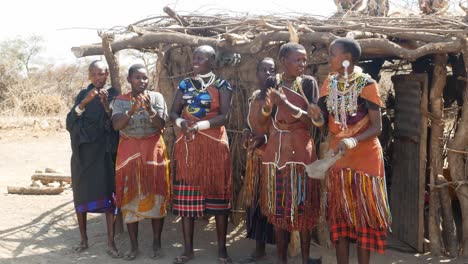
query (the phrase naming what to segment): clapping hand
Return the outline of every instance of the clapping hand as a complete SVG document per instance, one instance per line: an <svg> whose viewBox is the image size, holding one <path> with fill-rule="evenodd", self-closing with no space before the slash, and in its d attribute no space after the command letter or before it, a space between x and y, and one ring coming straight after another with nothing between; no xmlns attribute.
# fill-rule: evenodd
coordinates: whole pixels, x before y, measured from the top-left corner
<svg viewBox="0 0 468 264"><path fill-rule="evenodd" d="M282 88L281 87L278 89L269 88L267 92L267 98L269 98L272 104L277 106L285 104L287 101L286 95L284 93Z"/></svg>
<svg viewBox="0 0 468 264"><path fill-rule="evenodd" d="M307 112L308 117L314 120L316 120L320 119L321 110L319 106L316 104L312 103L308 105Z"/></svg>
<svg viewBox="0 0 468 264"><path fill-rule="evenodd" d="M94 88L88 92L84 99L80 103L82 107L79 108L83 108L93 100L99 93L100 92L96 89L98 88Z"/></svg>
<svg viewBox="0 0 468 264"><path fill-rule="evenodd" d="M142 100L141 94L137 96L132 98L132 102L130 111L128 111L128 114L131 116L135 114L142 106L143 105Z"/></svg>

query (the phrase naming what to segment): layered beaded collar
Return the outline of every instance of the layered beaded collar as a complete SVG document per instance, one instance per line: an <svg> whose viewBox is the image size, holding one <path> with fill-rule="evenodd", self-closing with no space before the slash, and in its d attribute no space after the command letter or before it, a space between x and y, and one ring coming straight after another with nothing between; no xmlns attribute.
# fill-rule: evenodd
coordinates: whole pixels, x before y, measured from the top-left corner
<svg viewBox="0 0 468 264"><path fill-rule="evenodd" d="M360 67L355 66L353 73L349 74L347 78L336 73L328 76L329 83L327 88L328 92L328 96L326 102L328 111L334 115L335 123L340 124L342 130L347 129L347 115L355 116L358 109L358 98L363 88L370 79L369 75L362 72Z"/></svg>

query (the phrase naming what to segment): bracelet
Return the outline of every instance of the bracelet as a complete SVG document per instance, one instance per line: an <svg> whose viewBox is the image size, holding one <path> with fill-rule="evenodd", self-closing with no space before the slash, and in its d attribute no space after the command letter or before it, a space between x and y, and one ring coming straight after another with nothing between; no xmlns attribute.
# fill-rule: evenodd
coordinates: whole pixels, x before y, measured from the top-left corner
<svg viewBox="0 0 468 264"><path fill-rule="evenodd" d="M201 130L205 130L210 128L210 122L208 120L204 120L202 121L198 121L195 126L196 130L200 131Z"/></svg>
<svg viewBox="0 0 468 264"><path fill-rule="evenodd" d="M129 115L128 111L125 111L125 115L130 118L132 118L133 115Z"/></svg>
<svg viewBox="0 0 468 264"><path fill-rule="evenodd" d="M181 127L182 122L186 121L185 120L185 119L178 117L180 118L176 118L175 123L178 127Z"/></svg>
<svg viewBox="0 0 468 264"><path fill-rule="evenodd" d="M346 145L347 149L352 149L356 147L358 142L354 137L349 137L351 138L345 138L341 140L341 141Z"/></svg>
<svg viewBox="0 0 468 264"><path fill-rule="evenodd" d="M80 110L79 105L77 105L74 109L78 116L80 116L85 110L85 108L81 109Z"/></svg>
<svg viewBox="0 0 468 264"><path fill-rule="evenodd" d="M267 112L267 110L266 112L263 106L261 109L261 111L262 115L266 116L270 116L272 111Z"/></svg>
<svg viewBox="0 0 468 264"><path fill-rule="evenodd" d="M319 127L321 127L325 122L324 118L322 113L320 113L320 115L319 120L315 120L314 118L311 118L312 123L316 126Z"/></svg>
<svg viewBox="0 0 468 264"><path fill-rule="evenodd" d="M265 142L264 143L265 145L268 141L268 137L265 133L264 135Z"/></svg>
<svg viewBox="0 0 468 264"><path fill-rule="evenodd" d="M298 110L298 113L294 115L292 114L293 117L297 119L299 119L302 115L303 114L301 109L297 107L294 108Z"/></svg>

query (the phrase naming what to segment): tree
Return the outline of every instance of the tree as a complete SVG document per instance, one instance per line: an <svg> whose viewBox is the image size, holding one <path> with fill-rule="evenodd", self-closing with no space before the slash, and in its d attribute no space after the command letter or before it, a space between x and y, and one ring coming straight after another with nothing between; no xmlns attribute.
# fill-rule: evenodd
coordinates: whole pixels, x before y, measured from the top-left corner
<svg viewBox="0 0 468 264"><path fill-rule="evenodd" d="M0 42L0 64L3 65L11 71L29 76L32 62L35 56L39 54L43 49L43 37L36 35L31 35L26 37L18 37Z"/></svg>

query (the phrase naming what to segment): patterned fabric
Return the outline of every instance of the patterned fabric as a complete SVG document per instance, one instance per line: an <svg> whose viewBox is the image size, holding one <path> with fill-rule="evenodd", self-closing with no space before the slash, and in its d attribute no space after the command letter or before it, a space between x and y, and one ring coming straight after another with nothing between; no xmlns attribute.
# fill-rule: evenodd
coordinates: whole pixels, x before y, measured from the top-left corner
<svg viewBox="0 0 468 264"><path fill-rule="evenodd" d="M330 226L330 237L333 243L337 243L339 238L344 238L357 243L358 247L376 252L380 254L385 254L386 236L386 230L382 229L375 229L367 227L354 227L345 223L341 223L339 224L335 224Z"/></svg>
<svg viewBox="0 0 468 264"><path fill-rule="evenodd" d="M116 208L113 199L109 198L105 199L100 199L82 204L76 204L75 202L75 207L76 213L86 213L84 212L93 213L101 213L112 212L116 212Z"/></svg>
<svg viewBox="0 0 468 264"><path fill-rule="evenodd" d="M116 203L122 210L124 216L124 220L128 223L138 221L144 218L158 218L163 217L166 213L166 202L168 202L170 193L169 166L169 161L163 138L159 135L155 135L145 138L131 138L121 135L117 156L116 173ZM125 218L128 213L134 215Z"/></svg>
<svg viewBox="0 0 468 264"><path fill-rule="evenodd" d="M379 253L384 253L386 231L391 225L391 215L388 203L385 179L383 158L380 143L376 136L359 142L355 148L347 150L344 156L334 164L327 179L327 219L330 227L336 227L331 230L332 238L344 237L357 240L358 246L375 251ZM334 113L329 113L326 105L329 97L329 79L326 80L322 87L319 101L319 105L327 121L330 134L329 143L330 149L336 149L342 138L355 137L368 129L370 125L369 110L378 110L382 105L378 88L375 81L366 77L366 85L361 89L357 99L357 113L353 116L349 115L346 119L346 126L342 126L337 120Z"/></svg>
<svg viewBox="0 0 468 264"><path fill-rule="evenodd" d="M173 189L173 214L184 217L201 217L206 214L211 215L226 215L230 213L231 206L229 197L216 196L212 195L202 195L199 186L193 186L184 184L178 181L174 180Z"/></svg>
<svg viewBox="0 0 468 264"><path fill-rule="evenodd" d="M186 111L193 116L201 119L205 117L210 111L212 100L210 93L205 89L200 89L201 85L199 81L190 78L186 78L180 82L179 87L183 94L183 98ZM213 85L217 90L221 90L225 89L232 90L231 86L227 81L220 78L217 78Z"/></svg>
<svg viewBox="0 0 468 264"><path fill-rule="evenodd" d="M123 215L123 219L126 224L131 223L138 222L144 219L155 219L164 217L166 214L166 196L149 194L145 195L141 194L137 197L136 197L131 201L123 205L121 209Z"/></svg>

